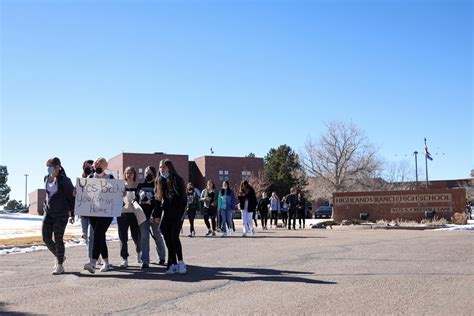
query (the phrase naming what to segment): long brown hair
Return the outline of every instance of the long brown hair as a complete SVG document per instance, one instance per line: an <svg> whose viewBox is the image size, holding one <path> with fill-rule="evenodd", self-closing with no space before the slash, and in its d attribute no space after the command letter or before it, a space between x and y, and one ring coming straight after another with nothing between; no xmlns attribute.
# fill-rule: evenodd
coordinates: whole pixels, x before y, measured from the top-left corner
<svg viewBox="0 0 474 316"><path fill-rule="evenodd" d="M169 159L164 159L160 161L160 166L164 165L168 168L169 172L169 177L166 179L161 180L162 176L157 176L155 180L155 195L158 200L163 200L164 194L164 184L166 184L167 188L169 191L173 191L175 189L176 185L176 178L181 176L177 173L177 172L171 160Z"/></svg>

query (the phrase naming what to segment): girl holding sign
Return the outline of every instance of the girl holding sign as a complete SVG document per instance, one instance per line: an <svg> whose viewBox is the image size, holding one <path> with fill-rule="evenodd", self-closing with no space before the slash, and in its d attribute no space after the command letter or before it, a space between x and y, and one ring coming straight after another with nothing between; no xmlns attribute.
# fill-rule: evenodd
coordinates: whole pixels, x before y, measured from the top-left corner
<svg viewBox="0 0 474 316"><path fill-rule="evenodd" d="M89 217L87 216L80 216L81 218L82 233L83 233L82 237L86 242L87 246L88 254L89 261L92 257L93 239L93 230L91 226L90 225ZM92 173L93 175L94 171L93 167L94 161L92 160L86 160L83 164L83 169L82 178L88 178Z"/></svg>
<svg viewBox="0 0 474 316"><path fill-rule="evenodd" d="M156 225L161 223L161 227L168 250L168 261L166 274L173 274L177 273L182 274L186 274L186 266L183 260L182 247L179 237L182 225L184 212L186 207L187 201L186 189L183 180L176 171L171 160L167 159L161 161L159 166L160 176L156 179L155 194L157 202L153 214L153 220Z"/></svg>
<svg viewBox="0 0 474 316"><path fill-rule="evenodd" d="M112 267L109 262L108 257L108 250L106 242L106 233L114 217L96 217L90 216L89 218L90 224L93 229L93 246L92 257L89 262L84 265L84 269L91 273L95 273L96 265L99 256L102 256L104 263L100 270L102 272L110 271ZM114 179L113 175L105 173L105 171L108 167L108 163L105 158L99 157L94 162L95 173L88 176L91 178L101 178Z"/></svg>
<svg viewBox="0 0 474 316"><path fill-rule="evenodd" d="M64 273L63 263L65 259L65 249L63 240L64 232L69 218L70 223L74 223L74 198L73 194L74 188L71 181L66 175L59 158L55 157L47 161L48 174L44 179L47 196L44 205L44 210L45 214L42 225L42 237L47 247L56 257L56 262L52 272L55 275ZM54 242L52 238L54 234Z"/></svg>

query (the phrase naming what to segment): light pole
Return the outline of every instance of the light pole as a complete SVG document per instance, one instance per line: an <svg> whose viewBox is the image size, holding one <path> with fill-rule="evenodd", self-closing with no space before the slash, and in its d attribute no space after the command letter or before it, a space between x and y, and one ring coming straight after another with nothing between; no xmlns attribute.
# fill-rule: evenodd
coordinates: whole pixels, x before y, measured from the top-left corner
<svg viewBox="0 0 474 316"><path fill-rule="evenodd" d="M24 202L25 200L24 204L26 208L28 208L27 197L27 182L28 182L27 180L29 175L28 174L24 174L25 178L25 198Z"/></svg>
<svg viewBox="0 0 474 316"><path fill-rule="evenodd" d="M414 151L415 160L415 164L416 180L416 189L418 189L418 172L417 159L418 151Z"/></svg>

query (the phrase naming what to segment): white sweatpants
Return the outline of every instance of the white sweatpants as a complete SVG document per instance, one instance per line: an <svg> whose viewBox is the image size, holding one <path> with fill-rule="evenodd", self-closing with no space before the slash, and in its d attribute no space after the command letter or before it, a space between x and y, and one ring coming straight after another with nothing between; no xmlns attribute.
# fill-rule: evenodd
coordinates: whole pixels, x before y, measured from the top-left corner
<svg viewBox="0 0 474 316"><path fill-rule="evenodd" d="M242 215L242 223L243 233L246 234L251 234L253 229L253 212L248 212L247 210L243 210L241 211Z"/></svg>

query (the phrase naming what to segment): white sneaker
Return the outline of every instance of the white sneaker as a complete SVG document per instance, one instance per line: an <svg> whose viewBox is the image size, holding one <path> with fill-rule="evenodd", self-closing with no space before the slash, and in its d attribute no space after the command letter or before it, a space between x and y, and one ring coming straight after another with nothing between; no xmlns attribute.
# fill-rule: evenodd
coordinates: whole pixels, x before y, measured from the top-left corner
<svg viewBox="0 0 474 316"><path fill-rule="evenodd" d="M181 274L186 274L187 272L186 267L186 263L185 265L184 261L179 261L178 264L178 273Z"/></svg>
<svg viewBox="0 0 474 316"><path fill-rule="evenodd" d="M90 263L86 263L84 266L84 270L86 270L93 274L95 274L96 267Z"/></svg>
<svg viewBox="0 0 474 316"><path fill-rule="evenodd" d="M128 261L127 259L123 259L122 264L121 262L120 267L125 268L129 267L128 266Z"/></svg>
<svg viewBox="0 0 474 316"><path fill-rule="evenodd" d="M103 263L105 264L101 267L103 268L100 268L100 272L106 272L112 270L112 265L107 263Z"/></svg>
<svg viewBox="0 0 474 316"><path fill-rule="evenodd" d="M168 269L166 272L166 274L170 275L178 273L179 269L178 271L178 265L172 264Z"/></svg>
<svg viewBox="0 0 474 316"><path fill-rule="evenodd" d="M104 263L105 264L101 267L100 272L106 272L112 270L112 266L110 264Z"/></svg>
<svg viewBox="0 0 474 316"><path fill-rule="evenodd" d="M228 237L227 236L227 234L225 231L221 237L224 238Z"/></svg>
<svg viewBox="0 0 474 316"><path fill-rule="evenodd" d="M64 273L64 268L62 264L57 263L57 265L56 263L52 272L53 275L58 275Z"/></svg>
<svg viewBox="0 0 474 316"><path fill-rule="evenodd" d="M243 232L242 237L247 237L247 235L248 234L244 233Z"/></svg>

